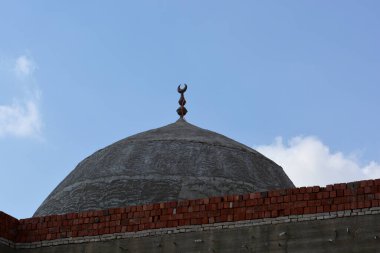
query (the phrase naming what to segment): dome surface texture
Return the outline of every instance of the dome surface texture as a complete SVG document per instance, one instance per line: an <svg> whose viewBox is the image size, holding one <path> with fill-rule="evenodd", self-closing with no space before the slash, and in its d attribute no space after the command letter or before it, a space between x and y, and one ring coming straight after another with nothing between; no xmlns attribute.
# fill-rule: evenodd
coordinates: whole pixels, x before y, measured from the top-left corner
<svg viewBox="0 0 380 253"><path fill-rule="evenodd" d="M96 152L79 163L75 169L57 186L36 211L34 216L39 216L68 213L161 202L200 198L233 194L240 194L284 188L293 188L293 184L280 166L256 151L225 136L195 126L180 118L177 122L166 126L137 134L119 141Z"/></svg>

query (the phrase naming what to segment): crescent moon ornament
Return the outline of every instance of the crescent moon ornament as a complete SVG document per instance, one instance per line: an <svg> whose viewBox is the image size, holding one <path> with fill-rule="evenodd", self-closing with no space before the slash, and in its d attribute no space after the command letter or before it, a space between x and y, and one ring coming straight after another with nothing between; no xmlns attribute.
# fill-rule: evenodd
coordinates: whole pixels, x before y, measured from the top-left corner
<svg viewBox="0 0 380 253"><path fill-rule="evenodd" d="M187 85L185 84L184 83L184 88L181 88L181 85L178 86L177 90L181 95L181 96L178 102L180 106L177 110L177 114L179 115L181 119L183 119L187 112L187 110L184 106L186 103L185 96L184 98L184 93L185 93L187 89Z"/></svg>
<svg viewBox="0 0 380 253"><path fill-rule="evenodd" d="M179 85L177 91L178 89L178 92L182 94L182 93L186 92L187 88L187 84L184 84L184 88L182 89L181 90L181 85Z"/></svg>

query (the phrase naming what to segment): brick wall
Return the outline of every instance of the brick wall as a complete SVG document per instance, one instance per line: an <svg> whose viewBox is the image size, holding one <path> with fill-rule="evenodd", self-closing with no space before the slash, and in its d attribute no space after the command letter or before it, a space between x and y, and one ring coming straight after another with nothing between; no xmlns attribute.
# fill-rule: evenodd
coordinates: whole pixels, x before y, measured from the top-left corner
<svg viewBox="0 0 380 253"><path fill-rule="evenodd" d="M15 218L5 213L0 211L0 238L4 238L11 241L15 241L17 234L17 232L19 221Z"/></svg>
<svg viewBox="0 0 380 253"><path fill-rule="evenodd" d="M222 222L248 220L295 215L332 212L374 207L380 206L380 179L330 185L324 187L314 186L254 193L242 195L235 195L183 201L151 204L77 213L72 213L61 215L55 215L17 220L6 214L0 212L0 236L16 242L31 242L60 239L74 237L92 236L128 232L133 232L151 229L166 228L191 225L210 224ZM17 225L17 236L14 230Z"/></svg>

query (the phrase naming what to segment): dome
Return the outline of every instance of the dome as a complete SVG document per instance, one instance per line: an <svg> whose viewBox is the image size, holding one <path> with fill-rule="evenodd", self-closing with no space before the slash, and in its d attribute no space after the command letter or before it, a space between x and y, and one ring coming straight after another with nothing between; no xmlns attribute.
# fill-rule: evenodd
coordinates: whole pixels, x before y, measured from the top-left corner
<svg viewBox="0 0 380 253"><path fill-rule="evenodd" d="M140 133L121 140L96 152L85 159L57 186L36 211L34 216L40 216L101 209L188 199L193 199L232 194L240 194L284 188L290 188L295 187L281 167L255 150L222 135L193 125L181 118L176 122L160 128Z"/></svg>

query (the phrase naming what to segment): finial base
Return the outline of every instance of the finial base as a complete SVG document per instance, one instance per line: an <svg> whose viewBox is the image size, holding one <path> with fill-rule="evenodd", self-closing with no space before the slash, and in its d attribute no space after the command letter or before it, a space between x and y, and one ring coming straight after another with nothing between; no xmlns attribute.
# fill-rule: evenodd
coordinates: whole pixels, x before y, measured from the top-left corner
<svg viewBox="0 0 380 253"><path fill-rule="evenodd" d="M186 115L187 111L188 110L184 107L179 107L177 110L178 115L182 118Z"/></svg>

